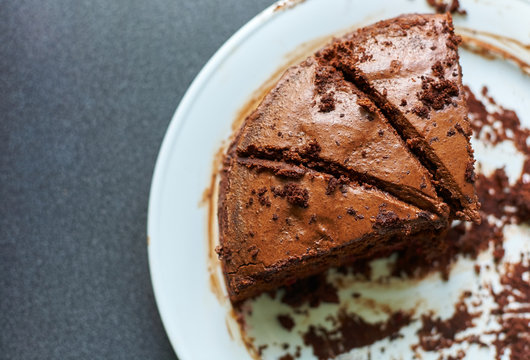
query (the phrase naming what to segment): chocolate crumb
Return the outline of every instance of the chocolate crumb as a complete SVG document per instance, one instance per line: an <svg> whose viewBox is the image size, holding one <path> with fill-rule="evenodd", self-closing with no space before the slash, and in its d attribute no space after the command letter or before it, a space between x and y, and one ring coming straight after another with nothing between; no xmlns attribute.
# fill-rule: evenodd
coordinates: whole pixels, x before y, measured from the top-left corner
<svg viewBox="0 0 530 360"><path fill-rule="evenodd" d="M397 334L401 328L409 324L411 320L411 316L400 312L394 313L386 322L368 323L356 314L349 314L341 310L334 322L338 324L334 330L328 330L322 327L311 325L306 333L303 334L304 343L312 347L313 353L319 360L334 358L338 355L349 351L352 349L370 345L377 341Z"/></svg>
<svg viewBox="0 0 530 360"><path fill-rule="evenodd" d="M466 182L473 183L476 181L476 176L474 170L474 160L473 160L469 162L468 162L466 166L465 175Z"/></svg>
<svg viewBox="0 0 530 360"><path fill-rule="evenodd" d="M347 209L347 213L352 216L355 216L357 214L356 209L355 211L352 207L348 207Z"/></svg>
<svg viewBox="0 0 530 360"><path fill-rule="evenodd" d="M442 14L448 12L453 13L457 13L463 15L467 14L466 10L460 8L460 5L459 0L427 0L427 2L430 6L434 8L436 12Z"/></svg>
<svg viewBox="0 0 530 360"><path fill-rule="evenodd" d="M411 112L415 114L419 117L422 118L427 119L430 117L429 114L429 109L427 106L423 106L415 105L411 110Z"/></svg>
<svg viewBox="0 0 530 360"><path fill-rule="evenodd" d="M395 224L399 221L399 217L398 216L395 212L382 209L381 209L378 214L374 226L379 226L384 227Z"/></svg>
<svg viewBox="0 0 530 360"><path fill-rule="evenodd" d="M443 79L437 81L426 76L422 81L422 91L417 94L418 98L427 109L442 110L444 107L453 103L453 98L459 96L459 89L455 82Z"/></svg>
<svg viewBox="0 0 530 360"><path fill-rule="evenodd" d="M367 98L362 97L357 99L357 104L363 108L365 110L370 113L377 113L378 111L377 107L375 105L372 101Z"/></svg>
<svg viewBox="0 0 530 360"><path fill-rule="evenodd" d="M335 109L335 105L334 92L332 91L330 92L325 94L320 98L319 111L324 113L332 111Z"/></svg>
<svg viewBox="0 0 530 360"><path fill-rule="evenodd" d="M288 331L291 331L295 325L295 323L293 319L290 315L286 314L281 314L283 315L278 315L277 318L278 322L280 323L282 327Z"/></svg>
<svg viewBox="0 0 530 360"><path fill-rule="evenodd" d="M339 303L339 299L337 289L327 281L325 274L320 274L299 280L293 284L285 287L285 292L281 299L282 302L292 307L297 308L303 304L308 303L310 307L314 308L318 306L322 303Z"/></svg>
<svg viewBox="0 0 530 360"><path fill-rule="evenodd" d="M285 354L278 359L280 360L294 360L295 358L290 354Z"/></svg>
<svg viewBox="0 0 530 360"><path fill-rule="evenodd" d="M328 184L326 190L326 195L332 195L339 186L342 186L347 184L350 182L348 178L344 176L340 176L338 179L334 177L331 177L328 182ZM341 190L343 192L344 187L342 187Z"/></svg>
<svg viewBox="0 0 530 360"><path fill-rule="evenodd" d="M285 197L290 204L304 208L308 208L309 195L309 191L306 189L295 183L289 183L285 185L284 184L283 189L277 186L270 189L275 197L280 197L284 198Z"/></svg>

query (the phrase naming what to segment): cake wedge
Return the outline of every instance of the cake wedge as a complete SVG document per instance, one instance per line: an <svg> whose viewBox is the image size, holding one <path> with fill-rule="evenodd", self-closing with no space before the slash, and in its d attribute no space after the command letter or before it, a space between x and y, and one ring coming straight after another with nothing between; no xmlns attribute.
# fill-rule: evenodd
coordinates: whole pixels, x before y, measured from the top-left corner
<svg viewBox="0 0 530 360"><path fill-rule="evenodd" d="M268 160L228 157L222 174L219 203L220 244L217 250L222 263L230 299L234 303L336 266L367 257L379 252L396 250L406 246L409 235L427 231L431 233L447 227L447 219L404 202L373 187L362 185L302 167Z"/></svg>
<svg viewBox="0 0 530 360"><path fill-rule="evenodd" d="M470 141L471 130L467 116L468 112L462 81L462 75L458 52L459 37L455 35L450 14L432 15L411 14L379 22L351 33L337 40L316 55L321 63L332 66L344 73L346 79L354 83L373 100L419 158L430 170L436 182L438 190L452 209L453 215L462 220L480 222L479 204L475 191L474 159Z"/></svg>

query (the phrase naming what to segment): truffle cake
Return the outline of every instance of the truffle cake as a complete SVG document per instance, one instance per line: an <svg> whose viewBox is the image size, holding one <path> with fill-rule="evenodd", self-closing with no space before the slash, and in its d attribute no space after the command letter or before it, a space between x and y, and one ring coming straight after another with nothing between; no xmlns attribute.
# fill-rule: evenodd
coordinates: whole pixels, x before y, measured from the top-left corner
<svg viewBox="0 0 530 360"><path fill-rule="evenodd" d="M343 80L342 74L332 67L319 65L312 57L297 66L290 67L257 108L246 120L240 131L236 146L237 153L242 156L251 156L300 163L312 168L316 168L336 176L344 175L371 184L391 193L401 199L421 207L443 214L447 212L447 205L438 198L429 172L411 153L404 142L373 103L352 84Z"/></svg>
<svg viewBox="0 0 530 360"><path fill-rule="evenodd" d="M429 15L419 15L413 14L383 21L358 30L334 42L317 55L321 62L341 70L349 80L370 96L432 173L440 191L458 219L480 222L478 211L479 205L474 186L475 181L473 152L469 141L471 130L467 116L468 111L461 76L458 52L459 37L454 34L451 14Z"/></svg>
<svg viewBox="0 0 530 360"><path fill-rule="evenodd" d="M294 165L266 160L230 157L222 176L219 208L220 246L216 249L223 263L230 299L236 302L293 281L322 271L332 266L337 266L385 250L402 248L408 239L403 236L427 230L432 231L446 226L447 219L401 201L390 195L373 187L358 184Z"/></svg>
<svg viewBox="0 0 530 360"><path fill-rule="evenodd" d="M478 203L474 187L473 154L469 141L470 132L457 52L458 39L454 34L450 15L407 15L374 24L338 39L301 63L288 69L276 85L243 123L227 153L221 178L218 209L220 244L217 249L222 265L231 302L237 302L338 265L411 246L425 254L429 259L434 258L441 245L439 234L447 230L453 218L479 222Z"/></svg>

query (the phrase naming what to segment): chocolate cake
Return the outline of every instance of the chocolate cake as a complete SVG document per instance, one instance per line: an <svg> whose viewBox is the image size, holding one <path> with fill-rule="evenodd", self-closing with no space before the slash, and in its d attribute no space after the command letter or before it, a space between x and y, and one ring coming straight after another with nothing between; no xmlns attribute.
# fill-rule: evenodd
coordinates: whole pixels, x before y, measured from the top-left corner
<svg viewBox="0 0 530 360"><path fill-rule="evenodd" d="M374 104L351 83L345 81L341 73L332 67L319 65L312 57L302 63L287 70L273 90L269 93L255 111L246 119L236 143L238 155L273 159L301 164L339 176L344 175L376 186L406 201L442 214L447 212L447 207L437 196L430 174L411 153L403 141Z"/></svg>
<svg viewBox="0 0 530 360"><path fill-rule="evenodd" d="M473 152L469 142L471 130L467 116L467 110L457 48L460 39L453 32L452 17L448 14L438 15L406 15L380 22L358 30L335 42L320 52L317 56L321 62L341 70L347 79L354 83L371 98L391 122L395 129L406 139L407 143L433 174L440 191L458 219L480 222L478 211L479 205L474 186L475 181Z"/></svg>
<svg viewBox="0 0 530 360"><path fill-rule="evenodd" d="M446 219L402 201L374 187L358 184L342 178L337 179L331 175L289 164L267 160L230 157L222 176L219 215L221 245L217 250L223 263L230 299L235 302L324 270L332 266L338 266L385 250L402 248L407 241L403 235L442 228L447 225Z"/></svg>
<svg viewBox="0 0 530 360"><path fill-rule="evenodd" d="M288 70L241 127L227 153L221 179L218 211L220 244L217 250L222 263L230 299L237 302L294 281L352 261L401 249L412 244L410 235L423 234L432 244L431 258L437 251L438 234L445 231L453 217L480 222L474 186L473 155L469 142L470 131L457 51L457 39L453 33L450 15L407 15L375 24L337 40L313 56Z"/></svg>

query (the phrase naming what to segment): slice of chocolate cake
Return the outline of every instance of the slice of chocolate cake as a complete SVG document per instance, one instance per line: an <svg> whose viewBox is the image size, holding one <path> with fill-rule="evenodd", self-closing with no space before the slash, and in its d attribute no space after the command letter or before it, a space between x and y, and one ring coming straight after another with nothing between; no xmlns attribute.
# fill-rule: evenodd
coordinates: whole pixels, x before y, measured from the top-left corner
<svg viewBox="0 0 530 360"><path fill-rule="evenodd" d="M454 35L451 15L407 15L377 23L354 32L336 41L316 55L322 63L339 69L344 73L347 80L351 81L370 96L413 150L433 173L439 189L457 217L464 220L481 221L478 212L479 205L474 187L473 154L469 141L471 131L467 117L468 110L466 105L457 50L459 38Z"/></svg>
<svg viewBox="0 0 530 360"><path fill-rule="evenodd" d="M452 216L465 220L480 221L477 198L474 191L473 153L469 143L470 129L458 61L457 39L454 35L450 15L408 15L378 23L345 36L286 72L257 108L245 121L228 152L221 182L218 212L220 239L218 252L222 262L230 299L237 302L338 265L411 246L419 248L429 259L434 258L440 246L439 234L447 229ZM428 245L413 239L431 239Z"/></svg>
<svg viewBox="0 0 530 360"><path fill-rule="evenodd" d="M378 187L412 204L442 214L448 213L447 205L438 198L430 174L411 153L404 142L373 103L352 84L344 80L341 72L332 67L319 65L312 57L299 65L289 68L276 85L267 95L259 106L246 120L240 131L236 144L238 155L273 159L301 164L337 176L343 175Z"/></svg>
<svg viewBox="0 0 530 360"><path fill-rule="evenodd" d="M236 302L335 266L349 262L353 259L368 257L378 252L402 248L407 242L407 235L425 231L433 232L447 225L446 219L401 201L394 197L373 187L361 185L294 165L266 160L229 157L222 175L219 206L220 244L217 250L222 262L230 299Z"/></svg>

